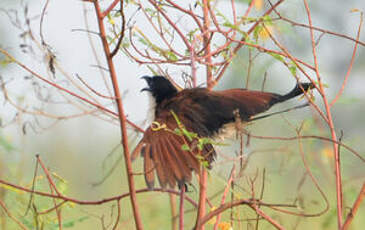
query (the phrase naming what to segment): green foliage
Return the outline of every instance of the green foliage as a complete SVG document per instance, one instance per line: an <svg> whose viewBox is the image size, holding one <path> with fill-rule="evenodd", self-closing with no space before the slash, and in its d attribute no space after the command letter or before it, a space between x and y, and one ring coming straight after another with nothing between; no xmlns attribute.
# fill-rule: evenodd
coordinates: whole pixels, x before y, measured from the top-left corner
<svg viewBox="0 0 365 230"><path fill-rule="evenodd" d="M293 76L297 76L297 65L292 61L291 61L288 66L289 71L290 71Z"/></svg>
<svg viewBox="0 0 365 230"><path fill-rule="evenodd" d="M4 68L9 64L14 62L13 61L13 60L6 56L2 58L0 58L0 66Z"/></svg>

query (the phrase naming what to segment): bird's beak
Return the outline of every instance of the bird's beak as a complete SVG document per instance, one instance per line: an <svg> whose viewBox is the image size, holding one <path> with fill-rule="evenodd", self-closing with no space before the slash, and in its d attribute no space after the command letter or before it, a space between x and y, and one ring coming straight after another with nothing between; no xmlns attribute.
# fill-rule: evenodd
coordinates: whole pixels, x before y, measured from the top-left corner
<svg viewBox="0 0 365 230"><path fill-rule="evenodd" d="M146 80L146 81L149 86L152 79L152 77L148 76L143 76L140 78ZM145 91L149 91L150 92L151 91L150 87L146 87L146 88L141 89L141 92Z"/></svg>
<svg viewBox="0 0 365 230"><path fill-rule="evenodd" d="M148 76L143 76L140 78L146 80L147 84L148 83L152 80L152 77Z"/></svg>
<svg viewBox="0 0 365 230"><path fill-rule="evenodd" d="M151 89L146 87L146 88L141 89L140 93L141 92L146 91L150 92L151 90Z"/></svg>

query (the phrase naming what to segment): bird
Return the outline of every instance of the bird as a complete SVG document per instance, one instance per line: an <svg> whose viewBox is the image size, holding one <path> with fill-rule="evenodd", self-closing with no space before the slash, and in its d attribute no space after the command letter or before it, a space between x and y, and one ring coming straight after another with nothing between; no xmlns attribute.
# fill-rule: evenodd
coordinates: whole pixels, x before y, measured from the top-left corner
<svg viewBox="0 0 365 230"><path fill-rule="evenodd" d="M237 124L243 125L255 119L255 115L259 114L268 110L274 105L281 103L300 95L315 86L311 83L298 83L289 93L282 95L274 93L242 89L238 88L216 91L200 87L180 90L176 87L164 76L142 76L149 86L141 90L149 93L152 99L152 108L153 122L145 131L142 138L136 146L131 155L132 162L140 155L144 158L144 176L148 189L153 189L156 182L156 173L161 188L180 186L179 188L191 182L193 172L199 173L202 166L210 169L217 154L213 145L215 140L225 136L233 129L237 129Z"/></svg>

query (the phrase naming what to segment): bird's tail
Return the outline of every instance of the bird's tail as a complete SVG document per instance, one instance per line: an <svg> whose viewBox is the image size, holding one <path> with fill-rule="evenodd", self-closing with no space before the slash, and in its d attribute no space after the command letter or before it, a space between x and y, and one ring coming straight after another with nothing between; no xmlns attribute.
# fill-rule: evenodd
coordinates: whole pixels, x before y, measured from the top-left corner
<svg viewBox="0 0 365 230"><path fill-rule="evenodd" d="M314 87L313 83L298 83L294 89L288 93L277 98L274 102L274 104L278 103L283 102L290 99L302 94L309 89L315 88Z"/></svg>
<svg viewBox="0 0 365 230"><path fill-rule="evenodd" d="M290 99L302 94L309 89L315 88L313 87L315 86L311 83L298 83L294 89L288 93L284 95L278 95L276 94L277 97L274 97L272 101L271 102L270 106L274 105L278 103L283 102ZM255 117L253 117L249 120L252 121L257 120L269 117L273 115L281 114L282 113L291 111L297 109L305 107L309 105L309 103L307 103L297 106L284 110L267 114L261 116Z"/></svg>

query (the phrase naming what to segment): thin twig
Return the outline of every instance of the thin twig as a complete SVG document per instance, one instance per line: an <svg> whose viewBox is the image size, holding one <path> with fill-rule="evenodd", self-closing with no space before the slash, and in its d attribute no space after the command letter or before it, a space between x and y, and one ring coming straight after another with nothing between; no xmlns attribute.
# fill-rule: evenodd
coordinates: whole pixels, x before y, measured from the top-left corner
<svg viewBox="0 0 365 230"><path fill-rule="evenodd" d="M356 42L354 46L354 47L350 63L346 74L343 82L340 89L336 95L336 96L331 102L329 106L332 107L334 104L342 94L347 83L349 76L351 72L356 55L357 48L359 43L357 42ZM361 12L360 15L360 21L357 33L356 41L358 41L359 41L361 30L363 22L363 12Z"/></svg>
<svg viewBox="0 0 365 230"><path fill-rule="evenodd" d="M207 170L202 164L199 180L199 199L197 215L196 220L196 230L204 230L204 224L201 223L201 219L204 217L205 213L206 202L207 182Z"/></svg>
<svg viewBox="0 0 365 230"><path fill-rule="evenodd" d="M328 102L327 98L324 92L324 88L321 77L319 73L317 57L316 52L316 47L314 37L314 33L312 27L312 21L310 12L308 4L306 0L304 0L304 3L308 18L310 29L310 36L312 44L312 50L317 78L319 89L322 93L321 94L325 107L327 117L327 121L330 131L332 140L337 140L332 117L332 114L330 110L330 106ZM338 229L342 228L342 210L343 206L342 195L342 184L340 164L339 154L338 149L338 145L335 143L333 143L334 158L335 164L335 175L336 187L337 209L337 213Z"/></svg>
<svg viewBox="0 0 365 230"><path fill-rule="evenodd" d="M365 198L365 182L364 182L358 196L346 218L345 222L342 228L342 230L347 230L352 222L358 210L359 209L363 199Z"/></svg>
<svg viewBox="0 0 365 230"><path fill-rule="evenodd" d="M184 228L184 204L185 188L185 184L182 184L180 190L180 197L179 214L179 230L183 230Z"/></svg>
<svg viewBox="0 0 365 230"><path fill-rule="evenodd" d="M23 223L14 217L7 208L4 202L0 199L0 205L3 209L7 216L15 222L20 228L24 230L28 230L24 224L23 226Z"/></svg>
<svg viewBox="0 0 365 230"><path fill-rule="evenodd" d="M120 0L120 11L122 23L122 25L119 39L118 40L117 44L112 52L111 51L110 58L112 58L116 55L119 50L123 40L125 32L126 20L125 21L124 6L124 1L122 0Z"/></svg>
<svg viewBox="0 0 365 230"><path fill-rule="evenodd" d="M225 188L222 196L220 205L223 205L230 189L235 176L235 165L233 165L227 184ZM214 226L214 230L216 230L218 229L218 225L220 221L221 218L221 214L218 214L216 218L216 221Z"/></svg>
<svg viewBox="0 0 365 230"><path fill-rule="evenodd" d="M112 229L112 230L116 230L118 226L121 214L121 207L120 200L117 200L117 217L114 225Z"/></svg>

